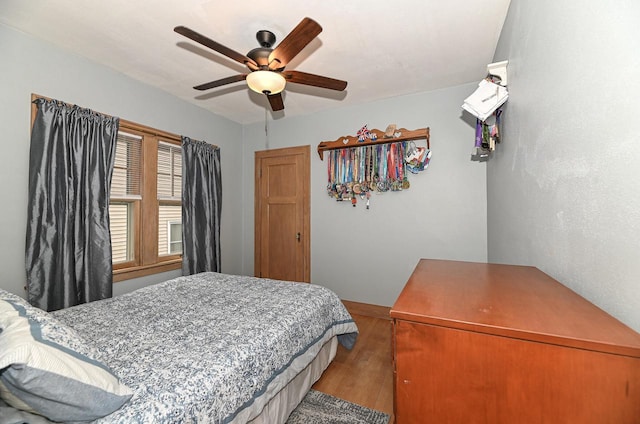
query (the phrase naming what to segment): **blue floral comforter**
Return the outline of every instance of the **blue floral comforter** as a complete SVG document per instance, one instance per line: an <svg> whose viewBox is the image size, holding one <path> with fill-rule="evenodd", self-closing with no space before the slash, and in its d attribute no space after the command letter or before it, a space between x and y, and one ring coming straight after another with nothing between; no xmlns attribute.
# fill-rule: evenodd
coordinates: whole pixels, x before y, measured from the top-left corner
<svg viewBox="0 0 640 424"><path fill-rule="evenodd" d="M116 412L95 422L100 423L231 423L253 417L267 393L269 384L292 372L290 367L298 367L294 375L306 366L300 359L318 351L327 340L337 334L344 347L351 348L357 335L357 327L335 293L321 286L215 273L203 273L187 277L181 277L110 299L54 312L55 317L71 326L101 350L104 361L135 393L131 400Z"/></svg>

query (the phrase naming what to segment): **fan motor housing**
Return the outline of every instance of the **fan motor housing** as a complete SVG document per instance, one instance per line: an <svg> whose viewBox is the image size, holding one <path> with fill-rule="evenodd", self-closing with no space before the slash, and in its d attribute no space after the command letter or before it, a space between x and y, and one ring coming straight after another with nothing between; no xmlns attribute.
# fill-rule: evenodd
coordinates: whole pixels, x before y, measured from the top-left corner
<svg viewBox="0 0 640 424"><path fill-rule="evenodd" d="M259 48L255 48L247 53L247 57L251 59L261 68L268 68L269 62L269 56L273 49L269 48L261 47Z"/></svg>
<svg viewBox="0 0 640 424"><path fill-rule="evenodd" d="M247 53L247 57L248 57L255 61L258 66L262 68L268 68L269 64L269 56L272 51L272 47L275 43L276 39L275 34L270 31L266 30L261 30L256 33L256 38L261 47L253 49Z"/></svg>
<svg viewBox="0 0 640 424"><path fill-rule="evenodd" d="M256 33L256 38L260 46L268 48L272 47L275 43L276 39L275 34L270 31L266 30L261 30Z"/></svg>

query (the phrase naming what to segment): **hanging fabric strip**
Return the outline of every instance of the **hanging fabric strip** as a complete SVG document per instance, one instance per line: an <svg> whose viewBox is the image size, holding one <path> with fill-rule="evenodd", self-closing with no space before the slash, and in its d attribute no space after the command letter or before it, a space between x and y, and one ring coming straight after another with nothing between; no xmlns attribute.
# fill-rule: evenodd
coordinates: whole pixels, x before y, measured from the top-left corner
<svg viewBox="0 0 640 424"><path fill-rule="evenodd" d="M429 161L431 153L428 148L415 146L413 142L400 141L390 142L330 150L327 166L327 191L330 196L340 200L353 201L354 197L358 196L362 199L369 199L371 191L400 191L409 188L408 173L417 173L425 169ZM484 143L486 139L498 139L497 129L491 128L483 128L482 122L479 128L479 141Z"/></svg>

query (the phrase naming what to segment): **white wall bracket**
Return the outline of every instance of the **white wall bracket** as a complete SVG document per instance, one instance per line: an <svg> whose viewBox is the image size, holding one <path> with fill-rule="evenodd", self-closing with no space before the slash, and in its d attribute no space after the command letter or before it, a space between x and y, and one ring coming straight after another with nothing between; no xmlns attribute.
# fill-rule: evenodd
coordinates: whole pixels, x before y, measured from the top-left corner
<svg viewBox="0 0 640 424"><path fill-rule="evenodd" d="M508 60L492 63L487 65L487 70L490 75L498 76L501 80L500 85L507 87L507 68Z"/></svg>

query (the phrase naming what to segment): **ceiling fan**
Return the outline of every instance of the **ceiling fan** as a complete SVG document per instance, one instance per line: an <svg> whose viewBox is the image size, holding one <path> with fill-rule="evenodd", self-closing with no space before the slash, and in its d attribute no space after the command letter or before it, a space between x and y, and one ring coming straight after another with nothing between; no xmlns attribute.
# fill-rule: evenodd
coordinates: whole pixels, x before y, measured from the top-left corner
<svg viewBox="0 0 640 424"><path fill-rule="evenodd" d="M250 89L266 95L273 111L284 110L284 105L281 93L287 82L313 86L339 91L343 91L347 85L346 81L298 71L284 71L287 64L322 31L322 27L316 22L309 18L304 18L276 47L272 48L276 40L275 34L266 30L257 31L256 37L261 47L254 48L245 55L239 53L200 34L184 26L175 26L174 31L196 42L247 66L249 73L235 75L195 86L194 89L205 90L240 81L246 80Z"/></svg>

